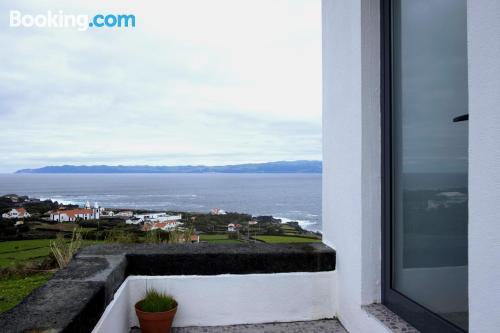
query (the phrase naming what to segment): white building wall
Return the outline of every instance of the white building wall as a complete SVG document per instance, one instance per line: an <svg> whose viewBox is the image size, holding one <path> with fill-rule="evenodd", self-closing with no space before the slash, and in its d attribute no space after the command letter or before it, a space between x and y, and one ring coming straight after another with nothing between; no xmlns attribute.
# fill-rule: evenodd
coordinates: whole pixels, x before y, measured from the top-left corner
<svg viewBox="0 0 500 333"><path fill-rule="evenodd" d="M500 0L468 0L468 47L469 69L469 243L469 317L470 332L492 333L500 331Z"/></svg>
<svg viewBox="0 0 500 333"><path fill-rule="evenodd" d="M337 288L338 316L350 332L376 332L385 330L377 322L369 321L360 306L380 299L380 173L379 68L379 2L371 0L323 0L323 168L323 211L324 241L337 250ZM469 294L470 332L498 332L500 325L500 268L498 264L500 256L500 30L500 0L468 0L469 100L469 272Z"/></svg>
<svg viewBox="0 0 500 333"><path fill-rule="evenodd" d="M323 199L323 223L324 241L337 250L336 287L337 315L343 324L351 333L362 332L388 332L385 327L366 313L360 306L380 301L381 293L380 279L381 273L381 225L380 200L381 194L380 147L381 143L380 130L380 12L378 0L323 0Z"/></svg>

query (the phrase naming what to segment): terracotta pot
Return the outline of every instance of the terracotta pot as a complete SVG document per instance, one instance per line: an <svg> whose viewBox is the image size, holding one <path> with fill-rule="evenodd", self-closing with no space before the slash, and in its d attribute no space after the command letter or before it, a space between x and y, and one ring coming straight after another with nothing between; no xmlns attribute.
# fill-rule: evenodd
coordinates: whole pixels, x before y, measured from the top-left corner
<svg viewBox="0 0 500 333"><path fill-rule="evenodd" d="M147 312L141 311L137 306L142 302L140 301L135 304L135 309L140 325L141 333L170 333L173 321L177 310L177 306L173 309L163 312Z"/></svg>

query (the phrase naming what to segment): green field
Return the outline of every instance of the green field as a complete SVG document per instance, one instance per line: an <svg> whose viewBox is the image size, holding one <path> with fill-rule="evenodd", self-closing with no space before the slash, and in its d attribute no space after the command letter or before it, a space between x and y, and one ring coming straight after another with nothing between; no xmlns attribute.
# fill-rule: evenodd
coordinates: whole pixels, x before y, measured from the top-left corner
<svg viewBox="0 0 500 333"><path fill-rule="evenodd" d="M50 251L49 245L50 239L41 239L39 240L28 240L14 241L0 242L0 268L14 266L18 264L45 258L49 255Z"/></svg>
<svg viewBox="0 0 500 333"><path fill-rule="evenodd" d="M200 241L204 241L212 243L229 244L237 244L241 243L241 241L233 239L229 239L227 234L204 234L200 235Z"/></svg>
<svg viewBox="0 0 500 333"><path fill-rule="evenodd" d="M37 239L35 240L25 240L0 242L0 268L14 267L19 264L25 264L32 262L40 261L47 257L50 253L50 243L54 239ZM34 289L45 283L50 277L52 273L35 273L26 275L26 273L19 276L0 276L0 312L4 312L17 304L29 294ZM82 247L96 243L96 241L83 240Z"/></svg>
<svg viewBox="0 0 500 333"><path fill-rule="evenodd" d="M33 226L33 229L41 229L59 231L71 232L76 228L80 231L84 233L90 231L96 230L96 228L92 228L80 227L76 224L68 223L50 224L46 223L41 223Z"/></svg>
<svg viewBox="0 0 500 333"><path fill-rule="evenodd" d="M51 274L49 273L40 273L24 277L20 277L0 278L0 313L8 310L16 305L20 302L33 290L38 287L42 285L50 278Z"/></svg>
<svg viewBox="0 0 500 333"><path fill-rule="evenodd" d="M253 237L253 238L266 243L270 243L274 244L281 243L308 243L321 242L321 240L314 238L305 237L291 236L271 236L265 235L263 236L259 236Z"/></svg>
<svg viewBox="0 0 500 333"><path fill-rule="evenodd" d="M299 233L294 227L284 224L280 227L286 237L288 235L293 236L298 235Z"/></svg>
<svg viewBox="0 0 500 333"><path fill-rule="evenodd" d="M34 240L28 240L12 241L0 242L0 268L17 266L15 265L25 263L32 261L41 260L50 255L50 250L49 243L54 239L38 239ZM83 240L83 246L94 244L96 241Z"/></svg>

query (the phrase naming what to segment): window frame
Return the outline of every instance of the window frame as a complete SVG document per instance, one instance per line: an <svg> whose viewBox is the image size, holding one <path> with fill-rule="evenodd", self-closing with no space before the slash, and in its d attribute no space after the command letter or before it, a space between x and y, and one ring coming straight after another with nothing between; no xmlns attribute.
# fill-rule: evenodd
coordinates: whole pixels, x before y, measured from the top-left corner
<svg viewBox="0 0 500 333"><path fill-rule="evenodd" d="M381 180L382 198L381 202L382 240L382 264L381 268L382 282L382 303L388 308L415 327L423 332L450 333L467 332L448 321L399 292L392 288L392 236L393 232L392 213L392 180L392 99L393 95L392 86L392 72L393 0L381 0L380 4L381 44L381 117Z"/></svg>

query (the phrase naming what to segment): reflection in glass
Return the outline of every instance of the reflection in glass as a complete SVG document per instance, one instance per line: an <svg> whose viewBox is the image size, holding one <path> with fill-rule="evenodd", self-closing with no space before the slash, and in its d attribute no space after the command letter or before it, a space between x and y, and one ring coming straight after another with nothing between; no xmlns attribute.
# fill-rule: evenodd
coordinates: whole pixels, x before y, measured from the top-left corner
<svg viewBox="0 0 500 333"><path fill-rule="evenodd" d="M392 287L406 296L465 330L468 324L467 277L467 202L468 136L467 122L453 122L454 118L468 113L466 22L466 0L394 0L393 5L393 194L393 264Z"/></svg>

